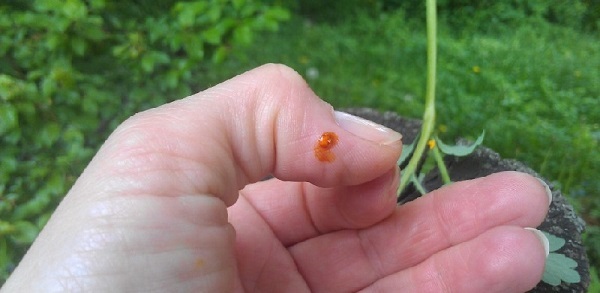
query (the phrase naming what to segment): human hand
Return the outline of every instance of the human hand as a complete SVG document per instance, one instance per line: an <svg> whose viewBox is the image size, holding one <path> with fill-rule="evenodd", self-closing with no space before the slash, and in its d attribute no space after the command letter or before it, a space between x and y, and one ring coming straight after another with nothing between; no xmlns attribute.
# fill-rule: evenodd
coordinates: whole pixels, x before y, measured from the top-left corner
<svg viewBox="0 0 600 293"><path fill-rule="evenodd" d="M547 211L548 199L544 188L534 177L514 172L501 173L444 187L410 203L398 207L395 203L398 173L395 164L401 150L400 135L390 130L335 111L316 96L296 73L280 65L265 65L198 94L136 115L119 126L102 147L68 194L2 290L8 292L122 291L197 292L339 292L362 291L443 292L521 292L532 288L541 279L546 254L538 235L522 228L539 226ZM313 152L323 132L335 132L340 138L331 151L336 157L329 162L319 161ZM277 178L260 181L271 173Z"/></svg>

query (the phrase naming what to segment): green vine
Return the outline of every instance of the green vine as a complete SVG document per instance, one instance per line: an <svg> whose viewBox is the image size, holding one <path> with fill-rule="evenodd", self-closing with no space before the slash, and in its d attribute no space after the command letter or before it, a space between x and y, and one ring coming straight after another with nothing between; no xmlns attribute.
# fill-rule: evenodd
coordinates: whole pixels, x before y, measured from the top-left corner
<svg viewBox="0 0 600 293"><path fill-rule="evenodd" d="M400 195L414 176L422 156L432 135L435 122L435 90L436 76L437 42L436 38L437 22L436 0L426 0L427 43L427 71L425 108L421 133L413 154L406 168L403 170L397 194Z"/></svg>

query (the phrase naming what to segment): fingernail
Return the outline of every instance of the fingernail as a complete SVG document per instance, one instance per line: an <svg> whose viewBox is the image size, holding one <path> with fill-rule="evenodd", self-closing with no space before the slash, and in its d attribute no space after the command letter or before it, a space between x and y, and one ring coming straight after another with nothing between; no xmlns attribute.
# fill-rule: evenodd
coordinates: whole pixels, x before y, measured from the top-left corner
<svg viewBox="0 0 600 293"><path fill-rule="evenodd" d="M539 178L535 178L539 180L544 187L549 200L549 206L550 206L553 200L553 197L552 192L548 184L543 180Z"/></svg>
<svg viewBox="0 0 600 293"><path fill-rule="evenodd" d="M545 235L544 234L544 233L537 229L528 227L523 229L533 232L542 244L544 248L546 258L549 254L549 241Z"/></svg>
<svg viewBox="0 0 600 293"><path fill-rule="evenodd" d="M335 111L334 115L337 123L339 126L355 135L367 140L384 145L390 145L399 142L403 138L401 134L393 130L368 120L340 111Z"/></svg>

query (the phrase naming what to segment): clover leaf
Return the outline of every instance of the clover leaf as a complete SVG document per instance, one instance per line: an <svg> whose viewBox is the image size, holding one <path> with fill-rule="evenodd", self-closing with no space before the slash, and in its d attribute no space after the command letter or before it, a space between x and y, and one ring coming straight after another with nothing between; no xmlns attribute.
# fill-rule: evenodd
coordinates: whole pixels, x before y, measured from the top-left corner
<svg viewBox="0 0 600 293"><path fill-rule="evenodd" d="M581 279L579 274L575 269L577 266L577 262L563 254L555 252L564 246L566 240L548 233L544 232L549 241L550 253L547 258L544 272L542 280L546 283L552 286L557 286L561 284L561 282L570 283L578 283Z"/></svg>

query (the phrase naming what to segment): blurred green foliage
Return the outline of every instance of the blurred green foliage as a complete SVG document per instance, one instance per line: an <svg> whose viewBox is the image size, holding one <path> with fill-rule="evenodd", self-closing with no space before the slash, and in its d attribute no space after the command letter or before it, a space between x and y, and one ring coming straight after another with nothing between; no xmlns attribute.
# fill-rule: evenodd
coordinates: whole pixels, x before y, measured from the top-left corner
<svg viewBox="0 0 600 293"><path fill-rule="evenodd" d="M257 32L276 30L280 22L290 17L286 9L247 0L174 1L48 0L0 2L0 162L0 285L19 260L82 169L111 130L122 120L138 111L190 94L197 83L195 79L211 64L222 62L234 48L251 44Z"/></svg>
<svg viewBox="0 0 600 293"><path fill-rule="evenodd" d="M600 23L600 0L578 0L574 1L554 0L513 0L491 1L461 0L439 0L438 4L441 18L445 20L447 25L457 29L461 29L484 31L494 31L500 29L510 30L510 28L528 22L534 19L578 30L598 30ZM385 7L400 7L411 16L424 17L421 12L424 8L424 1L385 0Z"/></svg>

